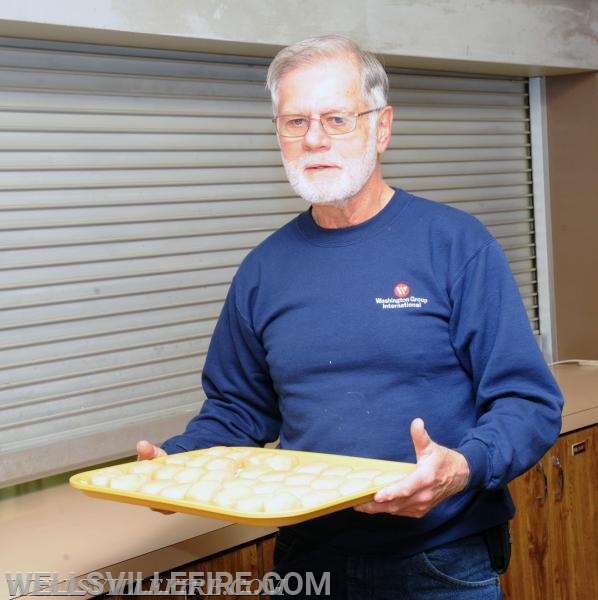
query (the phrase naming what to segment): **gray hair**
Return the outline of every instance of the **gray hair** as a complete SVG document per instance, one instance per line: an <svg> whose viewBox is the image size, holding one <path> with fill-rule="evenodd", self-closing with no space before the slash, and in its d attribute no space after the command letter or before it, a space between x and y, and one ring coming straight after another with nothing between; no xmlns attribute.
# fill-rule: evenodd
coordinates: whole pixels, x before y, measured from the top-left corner
<svg viewBox="0 0 598 600"><path fill-rule="evenodd" d="M326 35L306 39L283 49L275 56L268 69L266 84L271 96L273 109L277 113L279 96L279 84L284 75L296 68L313 64L321 59L337 57L347 53L354 57L357 63L361 68L361 91L364 101L374 101L377 106L386 106L389 101L389 88L388 77L380 61L372 53L362 50L357 44L345 37L334 35Z"/></svg>

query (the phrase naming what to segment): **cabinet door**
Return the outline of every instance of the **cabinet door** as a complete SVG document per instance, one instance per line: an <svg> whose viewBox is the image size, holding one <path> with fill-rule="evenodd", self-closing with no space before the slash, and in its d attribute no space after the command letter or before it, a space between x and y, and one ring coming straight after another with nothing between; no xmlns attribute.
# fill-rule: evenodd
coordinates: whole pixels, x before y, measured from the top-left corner
<svg viewBox="0 0 598 600"><path fill-rule="evenodd" d="M548 502L549 495L547 474L542 463L538 464L513 481L509 486L516 508L516 515L511 523L512 549L511 563L506 573L501 576L501 584L503 589L505 600L546 600L553 597L551 591L551 577L549 561Z"/></svg>
<svg viewBox="0 0 598 600"><path fill-rule="evenodd" d="M554 598L566 600L595 600L598 596L598 517L597 513L598 477L598 463L596 441L597 426L585 429L562 436L544 459L545 467L551 470L549 477L551 483L549 492L550 520L550 541L553 557L553 570Z"/></svg>
<svg viewBox="0 0 598 600"><path fill-rule="evenodd" d="M598 481L597 425L561 436L555 445L535 467L512 482L509 486L518 510L511 525L513 543L512 560L508 571L501 579L506 600L595 600L598 596L598 520L597 509Z"/></svg>
<svg viewBox="0 0 598 600"><path fill-rule="evenodd" d="M273 566L273 556L275 544L275 535L266 537L257 542L257 546L259 559L259 575L261 579L268 573L272 572Z"/></svg>
<svg viewBox="0 0 598 600"><path fill-rule="evenodd" d="M251 543L201 561L199 571L206 573L211 573L215 577L223 578L224 584L230 577L234 578L241 573L251 573L251 576L244 576L243 579L247 581L258 577L259 567L259 555L256 543ZM215 594L205 594L201 597L206 600L221 600L226 593L227 585L223 587L215 590ZM250 590L243 587L243 592L250 593Z"/></svg>

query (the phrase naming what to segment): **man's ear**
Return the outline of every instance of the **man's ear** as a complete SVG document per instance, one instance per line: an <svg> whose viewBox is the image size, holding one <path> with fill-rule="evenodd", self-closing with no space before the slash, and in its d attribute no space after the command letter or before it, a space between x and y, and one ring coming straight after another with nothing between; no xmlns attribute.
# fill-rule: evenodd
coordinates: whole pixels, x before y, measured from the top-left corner
<svg viewBox="0 0 598 600"><path fill-rule="evenodd" d="M387 148L392 134L393 114L393 108L388 104L380 113L378 118L377 139L377 148L378 154L382 154Z"/></svg>

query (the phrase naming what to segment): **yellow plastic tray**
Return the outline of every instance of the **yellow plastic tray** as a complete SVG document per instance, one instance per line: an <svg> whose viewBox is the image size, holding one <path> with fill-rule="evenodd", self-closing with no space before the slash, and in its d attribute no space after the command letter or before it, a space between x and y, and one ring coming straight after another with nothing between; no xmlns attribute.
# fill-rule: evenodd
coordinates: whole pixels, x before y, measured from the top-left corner
<svg viewBox="0 0 598 600"><path fill-rule="evenodd" d="M161 510L183 513L256 526L280 526L293 524L369 501L378 490L389 484L385 482L376 484L372 479L372 483L366 488L354 493L341 493L337 498L307 507L295 508L278 512L242 511L192 499L170 499L154 494L110 488L109 483L98 485L92 481L98 473L116 469L124 474L128 474L131 468L139 463L135 461L111 467L82 472L71 477L70 484L75 488L92 497L143 506ZM377 477L395 475L397 480L411 472L415 468L414 464L383 460L328 454L266 448L218 447L156 458L152 462L162 466L173 461L186 461L205 454L215 457L217 452L221 453L218 457L228 457L227 451L237 453L241 450L258 460L268 457L289 455L295 463L294 469L310 469L316 465L326 465L326 468L349 467L354 476L355 472L374 471L381 472ZM247 465L240 459L241 463L234 478L245 468L251 469L253 465ZM278 491L291 491L292 487L285 487L284 482ZM281 472L291 474L290 470Z"/></svg>

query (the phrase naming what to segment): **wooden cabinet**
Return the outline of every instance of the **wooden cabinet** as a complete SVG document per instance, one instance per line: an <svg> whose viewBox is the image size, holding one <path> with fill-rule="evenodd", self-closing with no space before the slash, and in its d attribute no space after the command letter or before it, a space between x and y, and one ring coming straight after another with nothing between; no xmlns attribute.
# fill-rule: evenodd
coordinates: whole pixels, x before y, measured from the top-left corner
<svg viewBox="0 0 598 600"><path fill-rule="evenodd" d="M174 571L161 574L161 584L166 583L167 589L162 584L158 593L152 591L152 579L144 580L141 593L128 593L124 595L101 595L98 600L146 600L153 597L158 597L162 600L178 600L190 598L200 600L220 600L227 596L225 587L217 590L215 594L204 593L209 585L202 586L201 579L196 579L199 587L192 590L185 589L193 578L187 574L215 579L230 575L251 573L251 576L243 575L243 581L263 580L264 575L272 571L272 565L274 545L274 534L202 559L178 568ZM242 597L260 598L266 600L268 596L248 593L251 588L243 586ZM173 587L170 583L173 579L177 582Z"/></svg>
<svg viewBox="0 0 598 600"><path fill-rule="evenodd" d="M597 425L561 436L555 445L534 468L512 482L510 489L517 507L517 513L512 523L513 547L511 565L502 579L505 600L593 600L598 597L598 480Z"/></svg>
<svg viewBox="0 0 598 600"><path fill-rule="evenodd" d="M178 570L188 572L199 572L215 574L220 573L229 574L252 573L249 579L262 580L265 574L272 570L272 557L275 537L271 536L201 560ZM198 597L207 600L222 600L223 592L216 595L203 595ZM257 597L255 594L248 597Z"/></svg>

